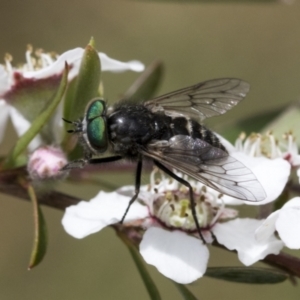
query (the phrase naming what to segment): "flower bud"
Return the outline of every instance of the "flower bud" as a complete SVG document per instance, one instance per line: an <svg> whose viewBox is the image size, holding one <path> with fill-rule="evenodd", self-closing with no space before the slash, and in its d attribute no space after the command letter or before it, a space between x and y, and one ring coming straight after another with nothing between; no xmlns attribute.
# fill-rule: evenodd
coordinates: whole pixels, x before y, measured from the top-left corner
<svg viewBox="0 0 300 300"><path fill-rule="evenodd" d="M59 148L52 146L44 146L35 150L31 155L28 162L28 172L30 176L33 181L47 180L51 179L55 180L64 178L67 172L62 172L60 171L63 166L67 164L67 159L63 151Z"/></svg>

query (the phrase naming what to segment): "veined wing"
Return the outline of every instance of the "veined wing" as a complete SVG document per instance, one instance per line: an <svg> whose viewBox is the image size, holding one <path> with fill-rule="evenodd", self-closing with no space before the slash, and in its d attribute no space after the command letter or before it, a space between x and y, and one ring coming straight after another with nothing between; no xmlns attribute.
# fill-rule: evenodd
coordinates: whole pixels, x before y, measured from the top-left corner
<svg viewBox="0 0 300 300"><path fill-rule="evenodd" d="M207 81L185 88L166 94L145 102L144 105L153 112L164 111L166 115L173 116L185 116L187 115L195 119L203 119L218 115L223 114L238 104L246 95L250 89L250 85L246 82L239 79L229 78L224 78L220 79L215 79Z"/></svg>
<svg viewBox="0 0 300 300"><path fill-rule="evenodd" d="M168 141L156 141L149 145L143 153L148 156L172 168L174 168L188 175L219 192L242 200L251 201L260 201L265 200L266 196L264 189L251 170L219 148L214 147L202 140L198 139L194 139L189 136L181 135L176 135Z"/></svg>

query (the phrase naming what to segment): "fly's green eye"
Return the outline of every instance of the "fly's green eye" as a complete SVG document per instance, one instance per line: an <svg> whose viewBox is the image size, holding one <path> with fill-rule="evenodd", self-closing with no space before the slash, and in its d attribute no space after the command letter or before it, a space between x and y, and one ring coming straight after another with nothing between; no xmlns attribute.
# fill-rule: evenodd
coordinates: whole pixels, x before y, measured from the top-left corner
<svg viewBox="0 0 300 300"><path fill-rule="evenodd" d="M92 147L101 153L106 151L108 146L108 140L105 119L101 117L97 117L88 122L87 131L87 136L90 143Z"/></svg>
<svg viewBox="0 0 300 300"><path fill-rule="evenodd" d="M106 107L106 103L102 100L101 99L97 99L90 103L87 109L86 114L86 119L89 120L93 119L97 117L103 116L105 112Z"/></svg>
<svg viewBox="0 0 300 300"><path fill-rule="evenodd" d="M106 123L105 113L106 107L106 103L101 99L96 99L90 103L86 111L87 131L87 137L90 144L94 149L101 153L106 151L108 146L107 128Z"/></svg>

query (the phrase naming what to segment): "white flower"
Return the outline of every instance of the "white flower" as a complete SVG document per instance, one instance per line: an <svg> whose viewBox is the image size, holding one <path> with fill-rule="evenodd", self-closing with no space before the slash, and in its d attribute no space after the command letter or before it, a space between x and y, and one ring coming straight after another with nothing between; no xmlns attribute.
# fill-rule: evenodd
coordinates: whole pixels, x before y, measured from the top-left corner
<svg viewBox="0 0 300 300"><path fill-rule="evenodd" d="M43 98L48 99L57 89L66 61L70 67L68 78L70 82L78 73L84 49L80 48L76 48L68 51L59 56L44 53L40 50L34 58L32 55L32 47L28 47L26 54L26 64L18 69L12 67L11 62L12 58L7 54L5 59L6 65L0 65L0 122L1 127L0 132L0 143L4 134L6 124L9 116L19 136L25 133L28 129L32 120L25 118L23 113L20 113L19 106L26 111L26 102L30 98L32 102L32 95L39 99ZM138 61L121 62L110 58L105 53L99 53L102 71L121 72L129 70L139 72L144 70L143 64ZM38 100L35 105L37 110L41 111L46 102ZM29 145L31 150L35 148L42 142L39 138Z"/></svg>
<svg viewBox="0 0 300 300"><path fill-rule="evenodd" d="M140 252L146 262L153 265L165 276L179 283L184 284L190 283L203 276L206 270L209 256L208 246L200 239L191 213L188 190L174 180L164 179L156 186L153 173L152 176L151 185L142 187L139 198L142 200L142 204L137 201L133 203L125 220L126 225L140 224L146 229L140 244ZM284 244L272 235L267 239L259 242L254 237L255 230L263 221L248 219L242 219L228 220L237 216L237 210L224 208L224 206L215 195L208 193L201 183L190 181L195 191L194 196L196 203L196 210L197 218L203 236L207 243L212 243L215 236L219 244L231 250L237 250L239 259L242 263L248 266L263 258L270 253L278 254ZM134 187L127 187L113 193L108 193L101 192L89 202L82 201L77 205L68 207L62 220L65 230L71 235L77 238L81 238L96 232L109 225L120 221L131 198Z"/></svg>
<svg viewBox="0 0 300 300"><path fill-rule="evenodd" d="M283 145L285 150L283 154L283 158L287 160L296 171L297 175L299 179L299 184L300 182L300 156L298 148L298 146L295 141L295 138L291 132L284 134L284 138L287 142L287 146L286 143Z"/></svg>
<svg viewBox="0 0 300 300"><path fill-rule="evenodd" d="M117 192L108 193L101 191L96 196L88 202L82 201L77 205L68 207L62 221L63 226L68 233L74 237L79 239L101 230L105 227L120 221L128 205L130 198L122 195ZM125 219L125 223L135 220L137 215L142 219L148 217L148 211L147 207L140 204L139 202L134 202Z"/></svg>
<svg viewBox="0 0 300 300"><path fill-rule="evenodd" d="M255 235L258 241L262 241L269 238L270 235L273 235L274 232L277 231L280 238L288 248L293 249L300 249L300 197L295 197L287 202L282 208L274 212L267 217L256 231Z"/></svg>
<svg viewBox="0 0 300 300"><path fill-rule="evenodd" d="M250 205L263 205L271 202L277 199L280 195L285 187L290 175L291 165L285 158L275 141L274 137L270 134L263 138L258 134L251 134L245 141L245 136L243 133L233 146L226 140L219 136L223 145L225 146L231 156L235 158L251 170L264 189L266 196L265 200L256 202L245 201L241 201L228 196L224 195L223 199L226 204L235 205L245 204Z"/></svg>
<svg viewBox="0 0 300 300"><path fill-rule="evenodd" d="M10 118L13 125L18 135L21 136L28 130L30 126L30 122L23 117L14 107L8 104L5 100L1 99L0 100L0 143L2 142L4 135L8 119ZM29 149L32 150L38 147L41 143L41 138L37 135L32 141L29 146ZM0 71L1 73L1 68L2 66L0 64Z"/></svg>

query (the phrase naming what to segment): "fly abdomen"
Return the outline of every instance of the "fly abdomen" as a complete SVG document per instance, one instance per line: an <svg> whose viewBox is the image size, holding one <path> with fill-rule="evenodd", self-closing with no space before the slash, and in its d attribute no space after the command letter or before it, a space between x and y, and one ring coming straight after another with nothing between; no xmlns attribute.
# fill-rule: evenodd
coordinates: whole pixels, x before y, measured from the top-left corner
<svg viewBox="0 0 300 300"><path fill-rule="evenodd" d="M190 125L190 136L193 138L197 138L203 140L209 144L215 147L224 150L226 153L227 151L220 141L218 137L210 130L204 126L193 120L188 120L188 121Z"/></svg>
<svg viewBox="0 0 300 300"><path fill-rule="evenodd" d="M172 124L173 128L173 134L176 135L190 135L190 124L189 120L183 117L176 117L178 118L174 118Z"/></svg>
<svg viewBox="0 0 300 300"><path fill-rule="evenodd" d="M165 138L161 136L159 139L164 139L169 140L172 136L181 135L185 135L190 136L195 139L195 138L203 140L209 144L215 147L223 150L227 152L225 148L221 143L218 137L210 130L205 127L194 120L191 120L183 117L179 117L171 118L164 115L164 121L165 119L164 125L169 129L165 130L168 134Z"/></svg>
<svg viewBox="0 0 300 300"><path fill-rule="evenodd" d="M203 140L209 144L215 147L223 150L227 152L225 148L221 143L218 137L211 131L204 126L193 120L188 119L184 117L171 117L161 114L156 114L152 122L155 124L155 132L152 137L153 139L162 140L168 140L177 135L183 135L190 136L195 139L195 138Z"/></svg>

